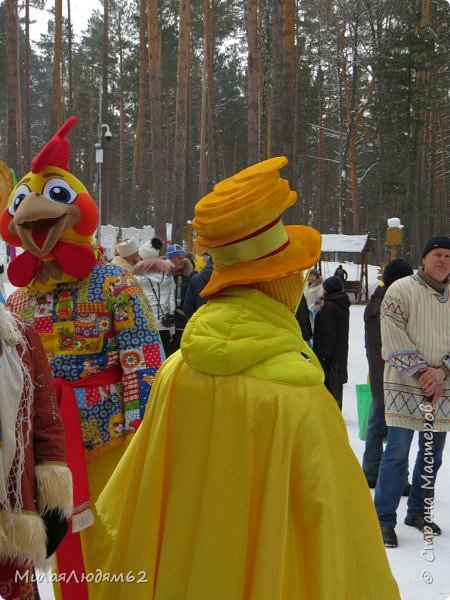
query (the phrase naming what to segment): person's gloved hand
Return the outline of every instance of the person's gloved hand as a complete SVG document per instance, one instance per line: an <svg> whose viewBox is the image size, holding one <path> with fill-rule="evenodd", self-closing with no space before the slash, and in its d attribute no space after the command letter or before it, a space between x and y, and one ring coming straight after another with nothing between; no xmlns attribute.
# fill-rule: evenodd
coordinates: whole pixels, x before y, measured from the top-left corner
<svg viewBox="0 0 450 600"><path fill-rule="evenodd" d="M42 518L46 527L47 537L47 542L46 546L47 558L53 554L67 533L68 531L68 521L66 517L62 516L58 509L48 509L43 513Z"/></svg>

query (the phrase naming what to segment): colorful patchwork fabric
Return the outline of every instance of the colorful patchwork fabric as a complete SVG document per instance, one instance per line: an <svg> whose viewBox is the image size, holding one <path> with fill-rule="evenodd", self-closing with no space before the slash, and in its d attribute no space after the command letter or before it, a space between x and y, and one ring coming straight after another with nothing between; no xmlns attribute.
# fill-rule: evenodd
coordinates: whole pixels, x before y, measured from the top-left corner
<svg viewBox="0 0 450 600"><path fill-rule="evenodd" d="M122 381L95 388L76 388L75 393L80 414L84 445L89 456L96 454L122 441L125 434L135 432L143 417L155 375L163 359L163 352L151 308L135 279L114 265L98 262L88 277L74 282L64 283L47 292L38 292L29 287L16 290L8 299L8 304L12 310L33 326L40 335L53 371L53 376L73 381L104 371L111 367L120 365L123 373Z"/></svg>

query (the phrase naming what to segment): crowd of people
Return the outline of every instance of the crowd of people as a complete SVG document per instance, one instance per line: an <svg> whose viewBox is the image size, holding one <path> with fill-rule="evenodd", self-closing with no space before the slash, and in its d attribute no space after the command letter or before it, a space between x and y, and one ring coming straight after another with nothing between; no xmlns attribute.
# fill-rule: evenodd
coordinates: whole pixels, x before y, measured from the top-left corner
<svg viewBox="0 0 450 600"><path fill-rule="evenodd" d="M194 225L200 247L208 249L200 258L187 252L183 245L154 238L140 245L135 239L121 240L110 263L104 259L92 236L99 216L87 190L68 170L69 146L66 136L77 120L72 116L33 160L26 187L19 181L0 220L0 233L7 243L25 250L8 265L8 276L16 289L0 308L0 594L7 600L26 600L38 597L37 587L22 578L55 552L58 573L76 572L74 582L61 578L57 597L87 599L223 600L330 599L400 600L383 546L397 546L395 528L400 495L409 494L405 523L431 536L442 532L428 512L450 422L450 237L439 234L426 242L417 271L401 258L390 262L365 311L366 348L373 401L362 468L350 448L342 413L343 384L347 383L350 301L344 287L348 274L340 264L333 276L323 279L316 267L320 256L321 234L307 226L283 226L282 213L296 202L296 195L279 173L288 160L281 156L257 163L219 183L196 204ZM410 485L408 481L408 455L414 431L419 431L419 447ZM82 573L136 573L146 577L87 580ZM53 179L58 201L44 196ZM368 487L375 487L374 501Z"/></svg>

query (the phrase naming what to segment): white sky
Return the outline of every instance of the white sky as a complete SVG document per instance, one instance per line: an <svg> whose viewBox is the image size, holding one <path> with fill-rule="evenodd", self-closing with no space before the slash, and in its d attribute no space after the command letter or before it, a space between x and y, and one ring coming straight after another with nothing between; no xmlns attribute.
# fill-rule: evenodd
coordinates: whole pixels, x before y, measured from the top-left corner
<svg viewBox="0 0 450 600"><path fill-rule="evenodd" d="M79 36L87 27L88 20L93 10L102 8L101 0L71 0L71 18L75 36ZM38 41L40 37L41 33L47 33L47 23L51 17L49 10L37 10L30 7L30 20L36 20L36 23L30 25L30 34L32 41ZM67 2L63 1L63 16L67 18ZM47 1L47 6L52 7L54 3Z"/></svg>

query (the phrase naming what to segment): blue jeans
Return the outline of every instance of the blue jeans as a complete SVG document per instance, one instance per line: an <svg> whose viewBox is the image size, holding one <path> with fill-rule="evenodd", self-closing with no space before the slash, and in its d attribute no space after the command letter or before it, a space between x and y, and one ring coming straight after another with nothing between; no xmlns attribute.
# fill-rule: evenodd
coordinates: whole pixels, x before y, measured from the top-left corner
<svg viewBox="0 0 450 600"><path fill-rule="evenodd" d="M387 428L385 420L385 410L384 403L372 401L371 412L366 435L365 448L362 461L362 468L368 481L376 482L378 477L380 463L383 452L383 441L387 434Z"/></svg>
<svg viewBox="0 0 450 600"><path fill-rule="evenodd" d="M408 457L414 431L398 427L388 427L388 441L382 457L375 492L375 506L380 524L395 527L397 520L396 513L400 500L408 466ZM414 468L411 491L407 502L408 514L424 516L424 498L434 494L434 485L437 472L442 463L442 457L446 436L446 432L433 432L433 442L432 465L430 463L429 448L427 452L427 461L424 460L425 450L425 442L424 433L419 431L419 447ZM421 475L428 473L424 471L425 463L431 467L431 480L432 490L423 488L424 480Z"/></svg>

